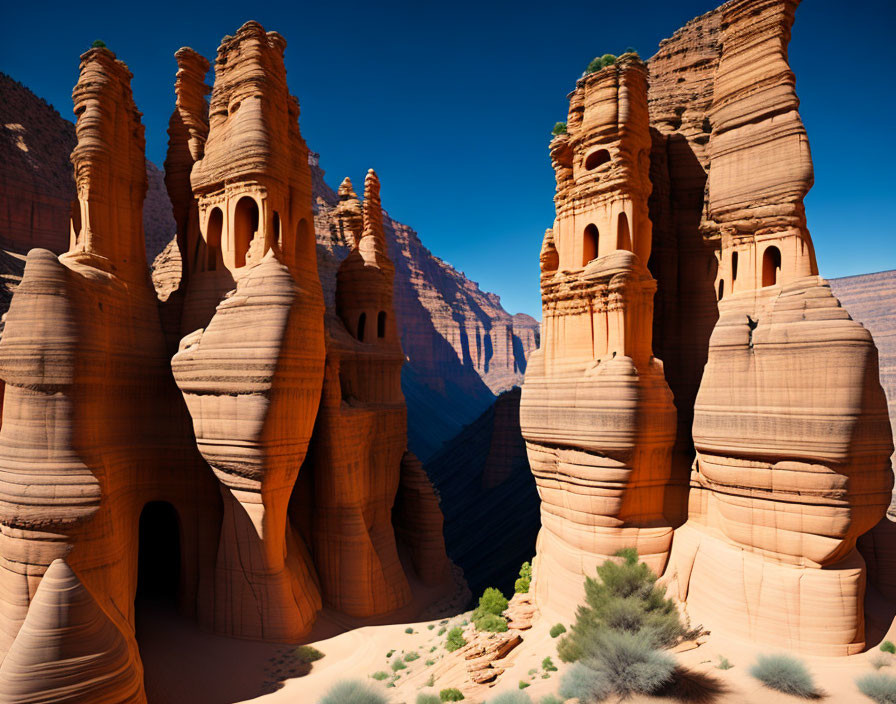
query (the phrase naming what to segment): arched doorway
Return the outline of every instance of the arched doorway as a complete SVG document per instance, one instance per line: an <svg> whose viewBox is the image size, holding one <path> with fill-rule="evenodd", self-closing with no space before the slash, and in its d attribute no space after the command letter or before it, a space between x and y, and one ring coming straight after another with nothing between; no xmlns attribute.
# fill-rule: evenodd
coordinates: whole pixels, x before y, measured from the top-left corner
<svg viewBox="0 0 896 704"><path fill-rule="evenodd" d="M206 242L207 256L206 271L216 271L218 262L222 259L221 250L221 243L223 227L223 214L220 208L214 207L210 213L207 227Z"/></svg>
<svg viewBox="0 0 896 704"><path fill-rule="evenodd" d="M768 246L763 254L762 281L762 287L773 286L777 284L781 266L781 254L779 249L774 246Z"/></svg>
<svg viewBox="0 0 896 704"><path fill-rule="evenodd" d="M240 267L245 266L247 253L259 227L259 211L258 206L254 198L250 196L243 196L237 203L234 213L234 232L235 266Z"/></svg>
<svg viewBox="0 0 896 704"><path fill-rule="evenodd" d="M141 513L139 521L138 570L136 601L163 603L176 607L180 580L181 558L180 531L178 513L170 503L162 501L154 501L146 504Z"/></svg>
<svg viewBox="0 0 896 704"><path fill-rule="evenodd" d="M599 235L597 227L593 224L589 224L585 229L583 243L583 257L582 266L586 265L591 261L598 256Z"/></svg>
<svg viewBox="0 0 896 704"><path fill-rule="evenodd" d="M620 212L617 219L617 249L631 251L633 250L629 225L626 213Z"/></svg>

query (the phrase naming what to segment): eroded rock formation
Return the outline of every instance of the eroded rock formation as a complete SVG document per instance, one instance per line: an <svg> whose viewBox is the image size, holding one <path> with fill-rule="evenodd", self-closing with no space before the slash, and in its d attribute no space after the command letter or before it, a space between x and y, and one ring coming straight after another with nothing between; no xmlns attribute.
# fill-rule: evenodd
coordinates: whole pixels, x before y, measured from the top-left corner
<svg viewBox="0 0 896 704"><path fill-rule="evenodd" d="M520 422L542 503L534 595L543 609L579 602L583 587L583 577L622 547L634 546L656 571L663 571L673 532L664 515L664 489L670 478L672 446L675 438L675 411L660 361L652 355L653 297L656 285L647 268L652 242L648 207L651 136L648 123L646 66L630 53L614 65L582 78L571 95L568 132L551 141L551 156L557 180L555 225L546 235L541 255L543 312L542 346L530 359L522 394Z"/></svg>
<svg viewBox="0 0 896 704"><path fill-rule="evenodd" d="M664 438L646 464L656 483L632 514L614 514L612 500L635 475L611 474L612 482L593 490L598 473L577 469L596 449L603 464L614 458L611 448L595 447L593 434L627 428L599 416L585 433L574 420L591 393L583 383L561 397L562 385L573 367L571 350L588 350L587 325L552 326L561 301L587 289L589 254L607 255L603 244L589 250L589 222L563 218L594 184L577 180L590 155L574 151L597 97L588 100L587 86L605 80L606 68L581 80L571 98L568 133L550 145L558 183L557 224L546 236L541 255L545 344L529 365L520 418L543 503L543 525L534 572L537 606L551 610L564 602L555 591L559 564L566 560L570 581L594 570L571 546L588 553L603 534L607 515L618 519L618 547L634 546L651 562L659 543L643 544L641 527L645 516L677 526L664 579L694 622L752 640L812 653L845 656L864 647L863 597L867 570L855 542L883 518L893 482L888 460L893 445L872 336L844 310L818 272L802 201L812 182L812 165L786 53L797 0L735 0L687 24L650 61L649 107L652 145L649 176L654 253L648 263L658 287L653 332L679 415L670 472ZM881 584L892 592L892 570L885 546L892 532L876 532L867 547ZM595 160L598 183L614 165L613 149ZM549 364L555 336L565 339L563 364ZM555 282L575 275L582 284L557 297ZM545 456L565 454L565 462L546 473ZM592 500L578 503L560 493L566 484L576 499L592 489ZM586 294L576 313L585 319L595 307ZM556 401L541 403L542 388L553 385ZM696 455L686 488L684 464ZM548 434L552 414L565 420ZM624 54L613 71L623 73L628 62ZM587 532L576 528L590 521L598 525ZM627 100L618 114L632 116ZM651 337L638 329L638 345Z"/></svg>
<svg viewBox="0 0 896 704"><path fill-rule="evenodd" d="M78 142L72 154L78 197L67 231L69 250L61 256L45 249L32 249L0 343L0 375L6 383L0 437L0 659L0 689L16 701L144 701L142 669L135 632L135 594L163 576L140 555L148 540L175 561L159 568L180 576L170 587L182 612L220 634L294 642L309 630L324 602L354 617L381 614L407 604L411 596L406 569L444 587L445 597L459 588L437 535L441 523L431 485L408 467L406 487L404 529L408 566L400 561L392 515L406 449L405 407L399 383L403 358L393 306L393 266L386 251L378 181L371 171L366 185L361 229L339 271L333 308L326 312L317 266L308 151L298 131L298 103L286 90L283 38L251 21L221 43L209 109L204 106L206 61L188 48L177 52L176 107L170 123L167 183L178 233L162 258L167 272L157 299L147 264L142 210L147 183L142 124L131 94L129 69L105 47L85 52L74 96ZM50 669L60 674L57 691L39 676ZM357 325L366 313L367 337Z"/></svg>

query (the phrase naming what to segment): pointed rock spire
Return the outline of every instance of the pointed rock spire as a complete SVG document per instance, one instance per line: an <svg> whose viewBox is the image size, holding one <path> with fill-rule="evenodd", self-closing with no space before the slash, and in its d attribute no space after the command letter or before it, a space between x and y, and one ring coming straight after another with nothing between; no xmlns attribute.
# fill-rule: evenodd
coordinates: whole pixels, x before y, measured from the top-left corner
<svg viewBox="0 0 896 704"><path fill-rule="evenodd" d="M350 178L346 177L341 183L337 192L339 201L335 209L335 216L338 221L341 241L354 249L358 247L363 231L363 219L361 203L353 188Z"/></svg>
<svg viewBox="0 0 896 704"><path fill-rule="evenodd" d="M365 190L363 206L363 231L359 246L359 250L366 266L375 266L389 273L394 272L394 267L387 254L380 194L380 182L374 170L370 168L365 178Z"/></svg>
<svg viewBox="0 0 896 704"><path fill-rule="evenodd" d="M48 568L37 589L23 624L0 668L0 700L7 704L19 704L51 701L57 704L114 704L145 701L142 684L142 676L131 659L125 637L100 607L65 561L57 558Z"/></svg>

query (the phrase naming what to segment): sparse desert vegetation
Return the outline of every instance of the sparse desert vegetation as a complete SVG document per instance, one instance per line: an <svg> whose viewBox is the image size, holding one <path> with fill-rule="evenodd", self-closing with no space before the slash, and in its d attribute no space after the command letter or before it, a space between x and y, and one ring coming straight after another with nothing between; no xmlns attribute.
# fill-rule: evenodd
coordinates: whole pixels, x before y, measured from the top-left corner
<svg viewBox="0 0 896 704"><path fill-rule="evenodd" d="M342 681L333 686L321 700L319 704L387 704L386 697L370 685L358 680Z"/></svg>
<svg viewBox="0 0 896 704"><path fill-rule="evenodd" d="M820 694L809 671L803 663L795 657L784 654L759 655L755 664L749 670L750 674L769 688L803 698L817 698Z"/></svg>
<svg viewBox="0 0 896 704"><path fill-rule="evenodd" d="M870 674L864 675L856 679L856 685L863 694L878 704L896 704L896 677L881 673Z"/></svg>

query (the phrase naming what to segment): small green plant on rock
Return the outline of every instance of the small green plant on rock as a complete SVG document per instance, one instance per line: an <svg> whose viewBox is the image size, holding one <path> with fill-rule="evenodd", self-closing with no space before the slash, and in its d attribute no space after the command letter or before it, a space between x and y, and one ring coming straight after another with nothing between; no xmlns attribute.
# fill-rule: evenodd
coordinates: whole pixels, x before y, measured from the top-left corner
<svg viewBox="0 0 896 704"><path fill-rule="evenodd" d="M567 631L566 627L562 623L558 623L551 627L549 633L552 638L556 638L561 635Z"/></svg>
<svg viewBox="0 0 896 704"><path fill-rule="evenodd" d="M391 663L391 669L395 672L402 670L407 668L407 666L401 659L397 659Z"/></svg>
<svg viewBox="0 0 896 704"><path fill-rule="evenodd" d="M501 615L508 605L508 601L498 589L490 587L485 589L479 600L479 604L472 614L472 619L477 631L502 632L507 630L507 620Z"/></svg>
<svg viewBox="0 0 896 704"><path fill-rule="evenodd" d="M508 624L505 618L491 614L486 614L475 622L477 630L489 632L506 632L508 629Z"/></svg>
<svg viewBox="0 0 896 704"><path fill-rule="evenodd" d="M389 674L384 671L377 671L371 675L373 679L378 681L382 681L388 678Z"/></svg>
<svg viewBox="0 0 896 704"><path fill-rule="evenodd" d="M518 681L518 689L522 690L529 687L530 683L523 680Z"/></svg>
<svg viewBox="0 0 896 704"><path fill-rule="evenodd" d="M558 669L554 664L551 657L549 656L543 659L541 664L542 668L545 672L554 672L558 670Z"/></svg>
<svg viewBox="0 0 896 704"><path fill-rule="evenodd" d="M896 678L886 674L880 673L874 673L861 676L854 681L859 690L866 696L878 704L896 704Z"/></svg>
<svg viewBox="0 0 896 704"><path fill-rule="evenodd" d="M554 137L567 133L567 123L558 121L554 126L551 133Z"/></svg>
<svg viewBox="0 0 896 704"><path fill-rule="evenodd" d="M106 43L102 40L98 39L91 43L91 48L107 48L107 47Z"/></svg>
<svg viewBox="0 0 896 704"><path fill-rule="evenodd" d="M442 702L451 701L460 701L464 699L464 696L460 690L456 688L448 688L440 690L439 697Z"/></svg>
<svg viewBox="0 0 896 704"><path fill-rule="evenodd" d="M885 640L880 646L880 650L887 653L896 654L896 645L889 640Z"/></svg>
<svg viewBox="0 0 896 704"><path fill-rule="evenodd" d="M387 699L378 691L364 682L351 680L340 682L333 686L321 700L318 704L387 704Z"/></svg>
<svg viewBox="0 0 896 704"><path fill-rule="evenodd" d="M294 652L295 657L305 663L311 663L320 660L326 655L312 646L304 645L296 648Z"/></svg>
<svg viewBox="0 0 896 704"><path fill-rule="evenodd" d="M607 53L599 57L595 57L588 65L585 71L585 75L591 74L616 63L617 58L615 55Z"/></svg>
<svg viewBox="0 0 896 704"><path fill-rule="evenodd" d="M466 645L466 641L463 636L463 632L460 627L456 627L449 630L445 643L445 647L448 652L452 652Z"/></svg>
<svg viewBox="0 0 896 704"><path fill-rule="evenodd" d="M804 698L814 698L820 696L812 677L805 665L799 660L788 655L780 654L773 655L760 655L755 663L750 669L750 674L768 688Z"/></svg>
<svg viewBox="0 0 896 704"><path fill-rule="evenodd" d="M405 662L411 662L417 660L421 656L416 652L412 651L405 654L403 658Z"/></svg>
<svg viewBox="0 0 896 704"><path fill-rule="evenodd" d="M516 593L528 593L531 584L532 570L531 563L527 561L522 564L519 574L519 578L515 581L515 585L514 589ZM562 123L563 127L565 133L565 123Z"/></svg>
<svg viewBox="0 0 896 704"><path fill-rule="evenodd" d="M414 629L411 627L409 627L405 629L405 633L408 634L412 634L414 633Z"/></svg>
<svg viewBox="0 0 896 704"><path fill-rule="evenodd" d="M437 635L440 636L442 635L446 632L446 628L443 626L438 630Z"/></svg>
<svg viewBox="0 0 896 704"><path fill-rule="evenodd" d="M718 669L725 670L731 669L733 666L728 659L724 656L719 655L719 661L716 666Z"/></svg>

